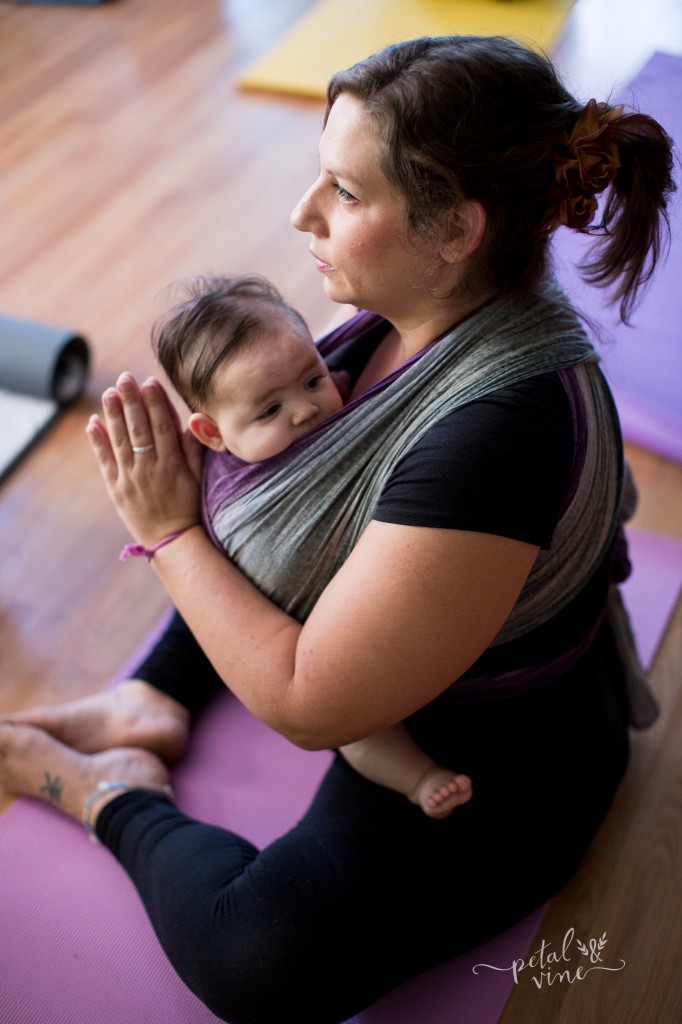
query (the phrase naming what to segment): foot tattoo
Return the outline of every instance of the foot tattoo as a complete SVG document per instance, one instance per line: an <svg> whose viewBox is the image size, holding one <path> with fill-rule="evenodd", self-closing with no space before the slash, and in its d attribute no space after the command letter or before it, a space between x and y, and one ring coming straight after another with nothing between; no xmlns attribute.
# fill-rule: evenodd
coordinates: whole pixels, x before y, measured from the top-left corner
<svg viewBox="0 0 682 1024"><path fill-rule="evenodd" d="M63 783L57 774L53 779L46 770L44 774L45 780L44 785L40 787L40 793L43 793L50 800L55 803L60 803L63 787Z"/></svg>

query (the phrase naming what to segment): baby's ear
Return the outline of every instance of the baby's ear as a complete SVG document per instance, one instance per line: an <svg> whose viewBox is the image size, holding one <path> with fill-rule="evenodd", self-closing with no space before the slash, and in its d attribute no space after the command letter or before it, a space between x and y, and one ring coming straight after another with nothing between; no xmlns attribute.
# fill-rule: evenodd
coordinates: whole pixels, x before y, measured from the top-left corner
<svg viewBox="0 0 682 1024"><path fill-rule="evenodd" d="M216 451L226 451L226 446L221 436L218 426L211 417L204 413L200 412L195 412L189 417L188 424L188 428L199 441L206 446Z"/></svg>

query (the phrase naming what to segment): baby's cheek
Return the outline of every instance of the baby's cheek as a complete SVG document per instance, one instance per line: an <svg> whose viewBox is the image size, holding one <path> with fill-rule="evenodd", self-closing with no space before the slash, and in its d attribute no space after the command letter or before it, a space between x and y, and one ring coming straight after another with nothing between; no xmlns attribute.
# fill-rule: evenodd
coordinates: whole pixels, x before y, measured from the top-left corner
<svg viewBox="0 0 682 1024"><path fill-rule="evenodd" d="M351 377L348 371L342 370L340 371L334 371L331 381L327 384L328 394L326 405L328 409L327 415L331 415L342 408L351 391Z"/></svg>

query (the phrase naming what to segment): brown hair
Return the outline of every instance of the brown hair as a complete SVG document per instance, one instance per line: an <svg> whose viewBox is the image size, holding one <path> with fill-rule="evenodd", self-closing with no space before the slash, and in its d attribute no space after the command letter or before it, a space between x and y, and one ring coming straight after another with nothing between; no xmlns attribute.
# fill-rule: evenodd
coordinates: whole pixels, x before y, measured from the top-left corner
<svg viewBox="0 0 682 1024"><path fill-rule="evenodd" d="M346 93L360 100L374 122L383 147L382 170L405 196L408 225L417 232L440 239L446 212L465 199L480 201L488 216L483 242L469 263L469 277L497 293L534 289L548 273L548 237L557 223L548 223L548 212L556 208L558 180L554 159L556 148L565 145L583 109L563 85L548 59L504 37L463 36L419 39L393 45L333 77L329 83L327 115L338 95ZM672 141L659 124L647 115L617 113L609 127L609 142L618 146L619 165L611 179L600 226L588 230L584 221L570 225L598 238L581 270L590 282L614 287L613 300L621 299L621 314L625 320L636 303L639 288L649 280L670 231L665 214L667 199L676 187L672 179ZM572 189L572 171L562 175ZM600 114L615 109L600 103Z"/></svg>
<svg viewBox="0 0 682 1024"><path fill-rule="evenodd" d="M192 411L205 406L210 399L216 370L226 360L262 339L267 332L274 314L291 318L308 333L308 329L301 315L286 302L273 284L259 275L238 276L200 276L183 283L186 299L171 308L156 321L152 330L152 343L156 356L172 384Z"/></svg>

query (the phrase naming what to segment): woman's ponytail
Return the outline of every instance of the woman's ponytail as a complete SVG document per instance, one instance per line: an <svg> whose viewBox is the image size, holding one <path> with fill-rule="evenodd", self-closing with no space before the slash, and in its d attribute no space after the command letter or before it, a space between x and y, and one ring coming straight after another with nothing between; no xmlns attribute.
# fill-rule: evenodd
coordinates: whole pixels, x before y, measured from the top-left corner
<svg viewBox="0 0 682 1024"><path fill-rule="evenodd" d="M668 200L676 188L673 178L673 143L661 125L648 115L637 113L623 113L623 106L614 108L591 100L579 115L570 135L564 134L554 145L555 185L550 201L545 230L562 224L596 237L595 243L580 269L588 283L611 288L614 301L620 300L620 316L626 323L636 305L640 290L650 279L657 263L669 240L669 224L666 213ZM596 195L607 190L600 225L590 228L597 211Z"/></svg>

